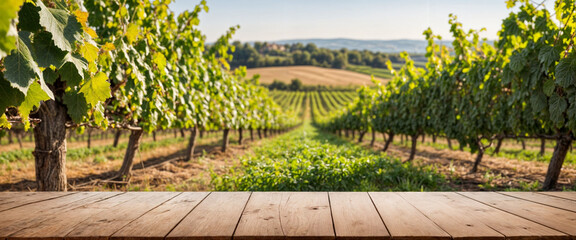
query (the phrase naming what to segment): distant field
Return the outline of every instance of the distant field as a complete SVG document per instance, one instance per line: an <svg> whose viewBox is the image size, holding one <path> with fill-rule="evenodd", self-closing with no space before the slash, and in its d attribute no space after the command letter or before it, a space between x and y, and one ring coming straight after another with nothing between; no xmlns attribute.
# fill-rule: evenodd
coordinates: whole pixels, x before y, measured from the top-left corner
<svg viewBox="0 0 576 240"><path fill-rule="evenodd" d="M256 68L248 69L248 76L250 77L256 74L260 74L260 83L271 83L276 79L288 83L293 79L296 78L300 79L304 85L317 85L338 86L359 85L357 86L366 85L373 85L369 75L359 73L345 70L333 69L310 66L288 66L284 67L274 67ZM387 81L387 80L380 78L375 78L381 81Z"/></svg>
<svg viewBox="0 0 576 240"><path fill-rule="evenodd" d="M373 75L378 78L387 79L391 79L393 76L388 69L377 68L373 68L369 66L353 65L347 65L346 70L365 74L369 75Z"/></svg>

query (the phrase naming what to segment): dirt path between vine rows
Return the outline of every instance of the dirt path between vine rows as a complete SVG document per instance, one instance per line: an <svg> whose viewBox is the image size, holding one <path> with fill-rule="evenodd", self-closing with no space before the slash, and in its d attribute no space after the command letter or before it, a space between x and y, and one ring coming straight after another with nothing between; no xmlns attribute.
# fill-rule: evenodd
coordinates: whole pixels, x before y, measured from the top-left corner
<svg viewBox="0 0 576 240"><path fill-rule="evenodd" d="M548 163L534 161L524 161L484 155L484 156L477 173L470 173L476 155L456 150L443 149L439 150L433 147L420 144L417 147L416 157L414 163L421 166L428 166L434 168L440 173L445 175L451 187L457 190L462 191L503 190L519 189L520 190L537 190L541 187L544 180L548 166ZM555 190L576 190L576 166L573 164L564 164L557 186ZM410 153L410 148L399 145L391 145L388 154L404 160L407 159ZM383 144L377 142L373 149L378 150L382 148ZM364 142L363 145L370 148L369 142Z"/></svg>

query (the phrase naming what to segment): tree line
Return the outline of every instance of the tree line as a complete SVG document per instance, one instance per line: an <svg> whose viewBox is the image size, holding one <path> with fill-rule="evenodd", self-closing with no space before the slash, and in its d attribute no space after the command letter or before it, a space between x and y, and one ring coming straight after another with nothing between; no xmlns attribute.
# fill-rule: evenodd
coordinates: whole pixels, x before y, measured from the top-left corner
<svg viewBox="0 0 576 240"><path fill-rule="evenodd" d="M368 51L369 50L350 50L346 49L332 50L325 48L320 48L312 43L305 44L299 43L278 45L280 44L264 42L244 43L236 41L232 43L235 50L232 54L234 56L230 62L231 67L245 66L249 68L277 66L285 66L308 65L323 67L327 68L344 69L350 64L365 66L369 66L375 68L386 68L386 62L389 61L396 63L400 63L404 60L397 54L392 54Z"/></svg>

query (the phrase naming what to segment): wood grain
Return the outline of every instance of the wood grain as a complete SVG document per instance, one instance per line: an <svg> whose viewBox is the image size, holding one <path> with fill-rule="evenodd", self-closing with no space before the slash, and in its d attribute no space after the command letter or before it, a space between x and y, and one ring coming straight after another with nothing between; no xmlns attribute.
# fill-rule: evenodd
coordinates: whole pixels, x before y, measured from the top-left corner
<svg viewBox="0 0 576 240"><path fill-rule="evenodd" d="M284 239L285 237L282 227L280 212L283 195L281 192L254 192L250 198L242 215L234 236L234 239Z"/></svg>
<svg viewBox="0 0 576 240"><path fill-rule="evenodd" d="M410 193L399 193L402 197L419 210L455 239L505 239L504 236L475 218L468 212L460 208L442 201L433 201L429 198L431 193L424 193L412 192Z"/></svg>
<svg viewBox="0 0 576 240"><path fill-rule="evenodd" d="M371 192L370 195L378 211L393 239L405 240L412 239L433 239L444 240L451 239L451 236L439 227L417 209L396 193L390 192Z"/></svg>
<svg viewBox="0 0 576 240"><path fill-rule="evenodd" d="M531 192L501 192L501 194L518 198L542 204L553 207L571 211L576 213L576 202L566 199L537 193Z"/></svg>
<svg viewBox="0 0 576 240"><path fill-rule="evenodd" d="M129 223L156 207L180 194L181 193L165 192L129 192L124 194L124 197L132 198L129 200L113 206L113 207L97 213L91 216L74 227L74 228L64 239L107 239L114 233Z"/></svg>
<svg viewBox="0 0 576 240"><path fill-rule="evenodd" d="M49 200L55 198L61 197L72 194L74 193L69 192L28 192L24 193L16 192L7 192L0 195L0 212L10 209L22 206L33 203Z"/></svg>
<svg viewBox="0 0 576 240"><path fill-rule="evenodd" d="M576 201L576 192L539 192L539 194L542 194L556 197L571 200Z"/></svg>
<svg viewBox="0 0 576 240"><path fill-rule="evenodd" d="M350 192L330 192L329 195L332 214L336 238L340 239L389 239L390 236L368 193Z"/></svg>
<svg viewBox="0 0 576 240"><path fill-rule="evenodd" d="M0 238L7 237L23 229L31 228L44 222L63 212L85 204L101 200L110 196L110 193L75 193L60 197L38 202L21 207L8 210L0 213Z"/></svg>
<svg viewBox="0 0 576 240"><path fill-rule="evenodd" d="M576 213L536 203L518 199L516 198L499 194L479 192L464 192L460 194L502 210L530 220L551 228L576 237Z"/></svg>
<svg viewBox="0 0 576 240"><path fill-rule="evenodd" d="M280 212L282 225L284 232L288 239L292 238L305 239L334 239L335 235L332 220L329 201L328 197L328 193L322 192L287 192L283 194Z"/></svg>
<svg viewBox="0 0 576 240"><path fill-rule="evenodd" d="M213 192L174 228L166 238L167 239L231 239L250 195L250 192Z"/></svg>
<svg viewBox="0 0 576 240"><path fill-rule="evenodd" d="M164 239L172 229L204 199L209 193L205 192L185 192L173 198L135 220L114 234L111 239L125 240L146 239Z"/></svg>

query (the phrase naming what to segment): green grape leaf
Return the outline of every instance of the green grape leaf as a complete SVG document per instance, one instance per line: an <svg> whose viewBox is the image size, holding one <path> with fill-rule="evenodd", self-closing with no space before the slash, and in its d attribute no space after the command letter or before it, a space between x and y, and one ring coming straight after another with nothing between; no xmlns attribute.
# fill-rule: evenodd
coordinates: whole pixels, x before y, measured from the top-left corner
<svg viewBox="0 0 576 240"><path fill-rule="evenodd" d="M83 118L88 115L87 114L88 110L88 105L84 96L84 94L72 91L68 92L66 92L63 97L63 102L65 103L68 110L67 111L68 115L71 117L74 122L78 123L82 122Z"/></svg>
<svg viewBox="0 0 576 240"><path fill-rule="evenodd" d="M8 81L4 80L2 76L2 73L0 71L0 96L2 96L0 99L0 113L3 114L7 107L13 106L16 107L20 105L24 99L24 94L17 89L13 88Z"/></svg>
<svg viewBox="0 0 576 240"><path fill-rule="evenodd" d="M564 119L563 114L566 109L568 105L566 101L563 97L561 97L556 93L554 93L550 98L549 108L550 116L551 120L557 125L562 124L564 123Z"/></svg>
<svg viewBox="0 0 576 240"><path fill-rule="evenodd" d="M58 70L62 80L66 82L68 86L72 87L80 85L82 81L82 76L78 74L77 68L75 67L73 63L67 62Z"/></svg>
<svg viewBox="0 0 576 240"><path fill-rule="evenodd" d="M570 86L576 85L576 54L571 53L567 58L561 59L557 66L555 70L556 82L559 85L564 88L568 88Z"/></svg>
<svg viewBox="0 0 576 240"><path fill-rule="evenodd" d="M29 42L29 33L25 32L20 32L17 42L17 49L12 51L12 53L4 59L5 73L4 72L5 77L11 84L15 88L26 94L30 85L41 73L36 61L34 61L29 48L26 43Z"/></svg>
<svg viewBox="0 0 576 240"><path fill-rule="evenodd" d="M63 64L64 57L66 56L66 52L61 50L53 44L52 37L50 33L46 32L40 32L34 36L34 41L32 45L34 54L39 67L48 68L52 65L52 66L59 67Z"/></svg>
<svg viewBox="0 0 576 240"><path fill-rule="evenodd" d="M511 70L516 73L519 73L524 67L527 63L527 59L521 54L516 54L512 56L511 55L509 65Z"/></svg>
<svg viewBox="0 0 576 240"><path fill-rule="evenodd" d="M81 24L77 21L75 16L71 15L65 10L48 8L39 0L35 2L40 9L39 13L40 17L40 23L46 30L52 34L52 38L56 46L65 51L72 51L76 41L80 41L83 33Z"/></svg>
<svg viewBox="0 0 576 240"><path fill-rule="evenodd" d="M98 56L99 49L95 46L89 43L84 43L80 48L80 52L83 58L84 57L88 62L92 62L96 60Z"/></svg>
<svg viewBox="0 0 576 240"><path fill-rule="evenodd" d="M25 2L18 13L19 20L18 24L18 28L22 31L36 32L40 30L41 30L42 26L40 24L40 17L38 11L39 13L40 8L36 6L31 2Z"/></svg>
<svg viewBox="0 0 576 240"><path fill-rule="evenodd" d="M125 34L129 44L131 44L138 39L139 34L139 30L137 25L132 23L132 24L129 25L126 31L126 34Z"/></svg>
<svg viewBox="0 0 576 240"><path fill-rule="evenodd" d="M531 96L530 99L530 101L533 113L536 114L540 112L546 108L547 104L547 99L545 94L541 91L534 91Z"/></svg>
<svg viewBox="0 0 576 240"><path fill-rule="evenodd" d="M46 83L51 84L52 84L57 80L59 76L55 71L50 68L48 68L43 71L43 77Z"/></svg>
<svg viewBox="0 0 576 240"><path fill-rule="evenodd" d="M554 79L550 78L545 81L543 85L543 90L546 95L547 96L551 96L555 89L555 83Z"/></svg>
<svg viewBox="0 0 576 240"><path fill-rule="evenodd" d="M16 29L13 23L13 19L17 18L20 7L24 1L20 0L3 0L2 7L0 7L0 58L7 56L12 50L16 48L16 35L17 37Z"/></svg>
<svg viewBox="0 0 576 240"><path fill-rule="evenodd" d="M544 47L540 49L538 57L540 63L547 67L551 66L554 62L558 61L559 57L560 57L560 53L557 49L552 46L544 46Z"/></svg>
<svg viewBox="0 0 576 240"><path fill-rule="evenodd" d="M153 63L155 63L160 71L163 73L167 63L166 60L165 56L162 53L158 52L153 55Z"/></svg>
<svg viewBox="0 0 576 240"><path fill-rule="evenodd" d="M6 116L3 112L2 115L0 117L0 129L3 128L10 129L12 125L11 125Z"/></svg>
<svg viewBox="0 0 576 240"><path fill-rule="evenodd" d="M99 73L85 83L80 90L81 93L84 93L86 100L90 105L94 107L97 103L101 101L105 101L107 98L111 97L110 85L107 81L107 76L103 72L99 72Z"/></svg>
<svg viewBox="0 0 576 240"><path fill-rule="evenodd" d="M28 116L35 108L39 107L42 101L50 100L50 97L41 87L39 83L35 82L30 85L27 95L24 100L19 107L19 113L25 124L26 129L29 127Z"/></svg>
<svg viewBox="0 0 576 240"><path fill-rule="evenodd" d="M108 125L108 122L104 115L104 111L105 111L104 107L100 102L95 106L94 111L94 122L98 125L106 129Z"/></svg>

